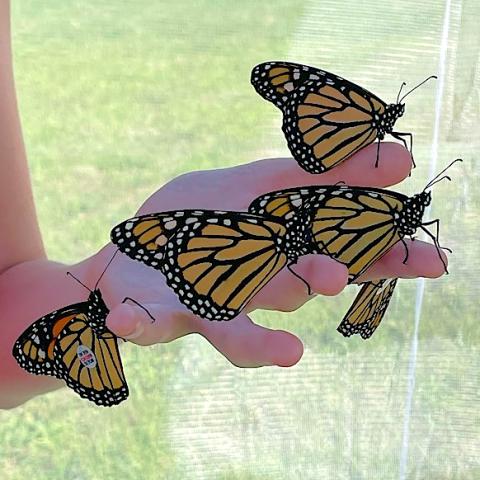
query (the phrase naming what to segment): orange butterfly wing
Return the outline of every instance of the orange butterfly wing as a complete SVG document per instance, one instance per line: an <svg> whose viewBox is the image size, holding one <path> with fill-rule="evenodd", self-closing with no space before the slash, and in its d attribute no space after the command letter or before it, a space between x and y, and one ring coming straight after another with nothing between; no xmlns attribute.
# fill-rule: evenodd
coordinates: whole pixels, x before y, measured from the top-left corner
<svg viewBox="0 0 480 480"><path fill-rule="evenodd" d="M341 333L346 337L356 334L360 334L363 339L368 339L374 332L382 320L387 309L397 283L397 279L388 279L375 282L368 282L363 284L359 293L337 329Z"/></svg>
<svg viewBox="0 0 480 480"><path fill-rule="evenodd" d="M238 212L204 211L185 210L147 215L127 220L114 228L111 234L112 241L127 255L165 273L167 283L190 310L201 317L213 320L229 320L237 315L261 288L286 265L288 256L286 244L287 229L283 224L257 216Z"/></svg>
<svg viewBox="0 0 480 480"><path fill-rule="evenodd" d="M290 150L299 164L310 173L320 173L333 167L382 136L393 124L396 118L385 119L387 105L380 98L363 88L339 76L317 68L289 62L266 62L255 67L252 72L251 83L260 95L280 108L284 115L282 128Z"/></svg>

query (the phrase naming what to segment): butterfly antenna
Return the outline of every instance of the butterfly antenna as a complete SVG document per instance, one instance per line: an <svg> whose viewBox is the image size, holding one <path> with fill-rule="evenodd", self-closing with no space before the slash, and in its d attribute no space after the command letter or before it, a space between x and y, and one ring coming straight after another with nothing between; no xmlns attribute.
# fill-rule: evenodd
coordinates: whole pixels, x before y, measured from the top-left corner
<svg viewBox="0 0 480 480"><path fill-rule="evenodd" d="M463 160L459 158L458 158L453 161L446 167L433 178L425 187L423 191L427 190L427 189L432 187L435 184L445 179L451 181L451 178L447 175L442 176L444 173L456 163L459 162L463 162Z"/></svg>
<svg viewBox="0 0 480 480"><path fill-rule="evenodd" d="M447 175L444 175L438 179L429 183L429 188L433 187L434 185L446 179L446 180L451 181L451 177Z"/></svg>
<svg viewBox="0 0 480 480"><path fill-rule="evenodd" d="M65 273L69 276L70 276L86 289L90 292L92 292L92 290L88 287L76 277L70 272L68 271Z"/></svg>
<svg viewBox="0 0 480 480"><path fill-rule="evenodd" d="M406 82L402 82L401 86L398 93L396 101L397 105L399 102L399 100L403 87L406 86Z"/></svg>
<svg viewBox="0 0 480 480"><path fill-rule="evenodd" d="M433 75L427 78L419 84L406 93L397 103L402 103L405 98L411 93L424 84L428 81L432 79L437 79L437 76Z"/></svg>
<svg viewBox="0 0 480 480"><path fill-rule="evenodd" d="M115 257L120 250L118 249L117 249L107 264L97 281L94 288L96 290L100 282L100 281L108 268L113 261Z"/></svg>

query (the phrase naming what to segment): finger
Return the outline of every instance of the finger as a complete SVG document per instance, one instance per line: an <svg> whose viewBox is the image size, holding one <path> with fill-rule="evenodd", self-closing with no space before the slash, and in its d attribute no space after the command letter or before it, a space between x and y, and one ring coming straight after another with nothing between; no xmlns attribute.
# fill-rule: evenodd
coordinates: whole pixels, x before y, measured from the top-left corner
<svg viewBox="0 0 480 480"><path fill-rule="evenodd" d="M137 307L125 304L120 304L112 309L109 313L106 320L106 326L111 332L120 337L126 339L133 339L140 336L144 331L143 323L136 313Z"/></svg>
<svg viewBox="0 0 480 480"><path fill-rule="evenodd" d="M356 283L384 278L414 278L418 277L435 278L442 276L445 272L445 268L440 258L440 254L447 266L448 260L444 252L438 250L434 245L418 240L412 241L406 239L406 243L408 250L408 258L405 264L406 248L400 241L380 259L376 262L358 279Z"/></svg>
<svg viewBox="0 0 480 480"><path fill-rule="evenodd" d="M325 255L311 254L300 258L294 269L295 273L305 279L309 284L312 291L316 293L329 296L333 296L338 294L346 287L348 279L348 270L344 265Z"/></svg>
<svg viewBox="0 0 480 480"><path fill-rule="evenodd" d="M301 168L295 160L286 158L280 159L270 159L262 160L238 167L235 173L239 174L239 181L241 181L242 174L248 177L256 194L303 185L323 185L333 184L342 181L350 185L355 185L377 187L386 187L400 182L409 175L412 165L411 155L403 146L397 143L382 142L380 149L379 167L375 167L377 155L377 145L373 144L363 149L343 162L338 166L322 174L312 175Z"/></svg>
<svg viewBox="0 0 480 480"><path fill-rule="evenodd" d="M348 281L348 271L346 266L324 255L310 254L300 258L298 262L290 267L294 274L289 269L285 268L274 277L252 300L248 306L247 311L258 309L276 310L286 312L296 310L310 298L308 294L308 285L313 293L330 296L339 294L345 287Z"/></svg>
<svg viewBox="0 0 480 480"><path fill-rule="evenodd" d="M256 367L272 365L287 367L296 364L303 355L303 344L297 337L288 332L280 330L273 330L254 324L248 316L242 314L229 322L214 322L204 323L200 333L223 355L233 364L240 367Z"/></svg>
<svg viewBox="0 0 480 480"><path fill-rule="evenodd" d="M141 345L148 345L167 342L193 332L199 333L203 336L222 354L235 365L243 367L256 367L269 365L290 366L298 362L303 353L303 345L297 337L287 332L278 330L271 330L253 323L247 316L242 314L228 322L214 322L199 318L187 312L162 309L162 313L155 312L160 306L149 305L145 306L151 314L156 313L154 324L144 310L137 306L121 304L111 310L107 318L107 326L113 333L134 343Z"/></svg>
<svg viewBox="0 0 480 480"><path fill-rule="evenodd" d="M125 304L120 304L113 308L108 315L106 323L108 328L116 335L139 345L149 345L157 343L165 343L196 331L196 323L202 320L180 306L180 308L172 308L167 306L156 304L147 304L143 306L155 320L151 319L144 309L135 305Z"/></svg>

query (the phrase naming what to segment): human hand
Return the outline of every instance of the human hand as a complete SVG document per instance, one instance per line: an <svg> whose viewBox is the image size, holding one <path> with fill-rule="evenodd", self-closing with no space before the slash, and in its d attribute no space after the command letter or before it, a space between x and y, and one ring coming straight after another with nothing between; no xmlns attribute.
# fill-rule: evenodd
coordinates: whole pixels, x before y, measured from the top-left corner
<svg viewBox="0 0 480 480"><path fill-rule="evenodd" d="M285 269L273 278L252 300L241 314L229 322L212 322L196 316L180 303L175 294L167 285L161 273L119 254L105 273L100 285L108 306L113 306L106 325L116 334L142 345L170 341L190 333L198 333L203 336L235 365L247 367L270 365L290 366L298 362L303 352L303 345L297 337L285 331L267 329L252 322L247 314L257 309L291 311L297 309L313 296L308 296L305 284ZM392 143L383 143L379 167L375 169L376 145L366 148L336 168L320 175L311 175L301 169L293 159L267 159L236 167L209 171L192 172L176 178L153 194L138 211L137 215L163 211L187 209L214 209L246 211L251 201L258 196L270 191L296 186L334 184L340 181L353 185L384 187L400 182L410 173L411 157L402 146ZM392 277L411 278L418 276L439 277L444 271L435 246L416 241L409 245L409 261L404 265L404 247L398 244L362 276L361 281ZM336 295L347 285L348 275L346 267L323 255L308 255L301 258L295 266L296 273L306 280L315 294ZM110 244L94 258L95 270L99 275L116 249ZM126 295L133 298L147 308L155 319L154 323L140 307L119 303Z"/></svg>

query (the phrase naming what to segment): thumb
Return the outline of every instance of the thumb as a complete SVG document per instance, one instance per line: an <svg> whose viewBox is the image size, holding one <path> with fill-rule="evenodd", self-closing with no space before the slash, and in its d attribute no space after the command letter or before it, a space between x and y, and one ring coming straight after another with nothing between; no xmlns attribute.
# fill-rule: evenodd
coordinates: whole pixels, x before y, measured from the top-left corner
<svg viewBox="0 0 480 480"><path fill-rule="evenodd" d="M149 345L157 343L165 343L195 331L197 321L195 316L187 311L177 310L158 303L152 304L146 304L141 306L123 303L114 307L107 316L106 325L115 335L140 345Z"/></svg>

